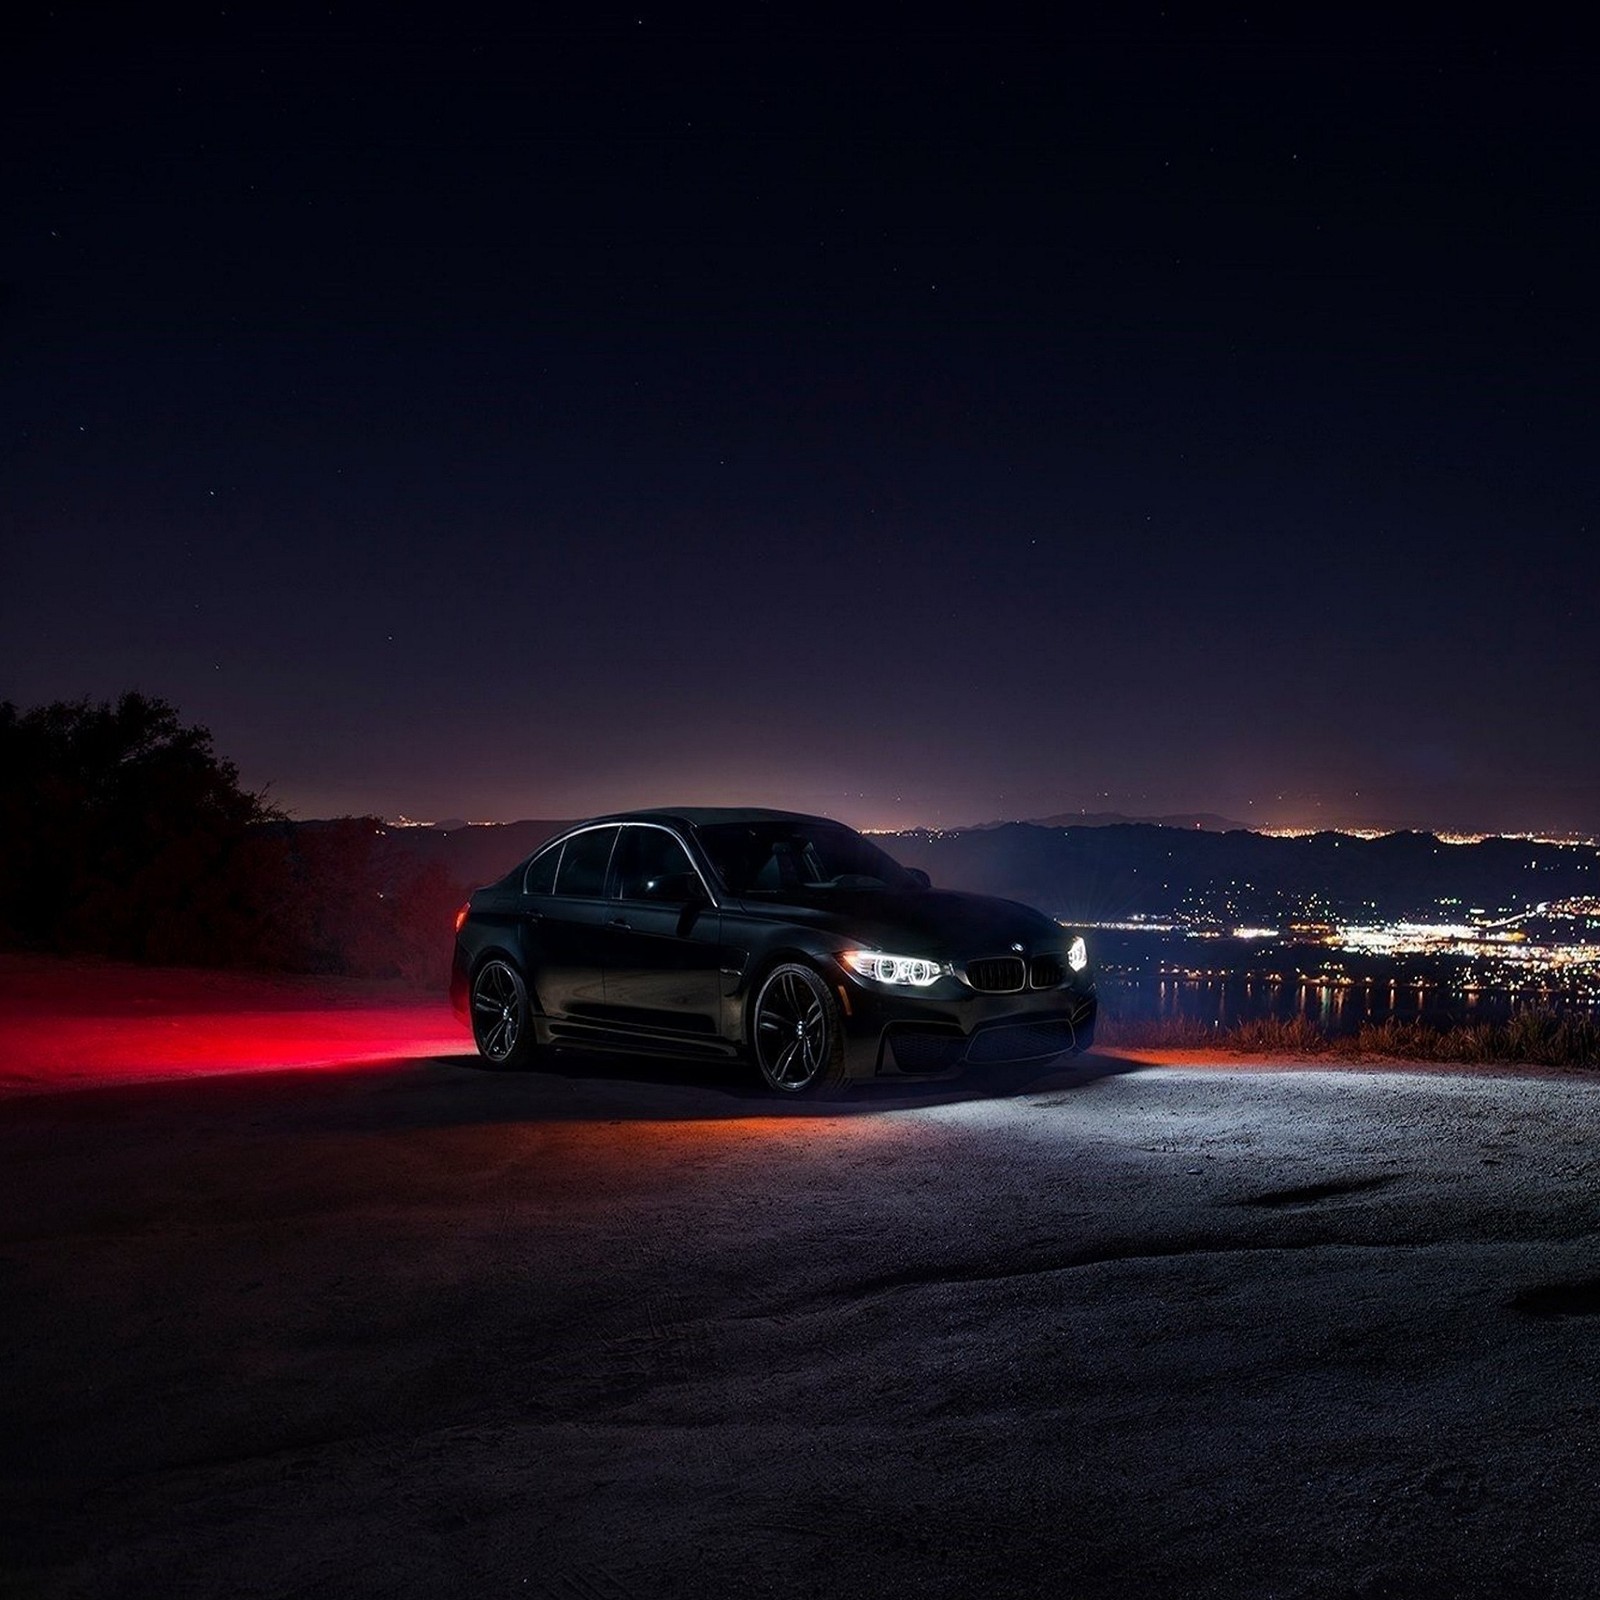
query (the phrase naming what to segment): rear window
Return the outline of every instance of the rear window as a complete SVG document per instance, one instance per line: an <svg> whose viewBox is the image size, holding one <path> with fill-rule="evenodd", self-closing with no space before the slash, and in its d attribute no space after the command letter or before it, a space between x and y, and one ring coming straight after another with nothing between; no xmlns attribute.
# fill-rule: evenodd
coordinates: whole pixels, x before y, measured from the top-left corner
<svg viewBox="0 0 1600 1600"><path fill-rule="evenodd" d="M573 836L566 841L556 879L555 893L564 896L598 898L603 896L609 857L619 829L615 826L590 830Z"/></svg>
<svg viewBox="0 0 1600 1600"><path fill-rule="evenodd" d="M553 893L557 869L561 856L561 846L557 844L536 856L527 869L524 882L524 893L537 895L549 895Z"/></svg>

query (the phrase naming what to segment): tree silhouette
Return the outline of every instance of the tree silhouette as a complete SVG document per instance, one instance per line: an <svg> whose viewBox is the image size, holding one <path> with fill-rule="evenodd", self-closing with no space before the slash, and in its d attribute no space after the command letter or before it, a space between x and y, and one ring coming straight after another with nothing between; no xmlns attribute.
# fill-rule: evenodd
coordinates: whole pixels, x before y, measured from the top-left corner
<svg viewBox="0 0 1600 1600"><path fill-rule="evenodd" d="M139 959L196 960L217 932L218 916L236 920L241 907L227 905L239 858L251 826L280 815L261 798L242 790L235 765L215 754L208 729L183 724L173 706L158 698L127 692L115 702L61 701L23 712L10 702L0 703L0 922L13 940L33 948L90 951Z"/></svg>
<svg viewBox="0 0 1600 1600"><path fill-rule="evenodd" d="M448 973L450 913L466 892L439 865L421 862L374 816L298 824L241 787L235 765L215 754L208 729L184 725L174 707L160 699L129 692L113 703L57 702L28 711L0 702L0 939L33 950L207 966L227 965L382 978L442 987Z"/></svg>

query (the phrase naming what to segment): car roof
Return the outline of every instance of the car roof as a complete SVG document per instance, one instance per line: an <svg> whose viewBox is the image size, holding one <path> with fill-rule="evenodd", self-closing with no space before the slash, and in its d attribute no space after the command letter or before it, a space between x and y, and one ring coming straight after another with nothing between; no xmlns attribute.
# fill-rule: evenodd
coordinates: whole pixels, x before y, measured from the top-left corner
<svg viewBox="0 0 1600 1600"><path fill-rule="evenodd" d="M809 814L766 808L710 807L663 807L628 811L589 819L589 823L641 821L674 822L695 827L724 824L771 822L830 822L834 820Z"/></svg>

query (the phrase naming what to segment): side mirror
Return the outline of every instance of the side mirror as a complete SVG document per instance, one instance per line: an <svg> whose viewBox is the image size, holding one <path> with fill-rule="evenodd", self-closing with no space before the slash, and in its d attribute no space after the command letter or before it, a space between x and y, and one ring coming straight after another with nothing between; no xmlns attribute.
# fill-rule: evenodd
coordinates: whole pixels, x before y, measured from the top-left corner
<svg viewBox="0 0 1600 1600"><path fill-rule="evenodd" d="M930 875L924 870L915 867L906 869L910 877L923 889L932 888Z"/></svg>
<svg viewBox="0 0 1600 1600"><path fill-rule="evenodd" d="M667 904L687 905L704 903L706 897L699 878L693 871L665 875L647 880L644 886L642 898L649 901Z"/></svg>

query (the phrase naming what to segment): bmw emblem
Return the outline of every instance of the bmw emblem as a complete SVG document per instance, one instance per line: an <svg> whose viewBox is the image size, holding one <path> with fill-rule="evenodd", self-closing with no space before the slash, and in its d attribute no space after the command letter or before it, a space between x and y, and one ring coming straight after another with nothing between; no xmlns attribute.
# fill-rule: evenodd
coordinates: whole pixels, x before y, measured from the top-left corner
<svg viewBox="0 0 1600 1600"><path fill-rule="evenodd" d="M1021 954L1024 952L1024 945L1021 943L1012 943L1011 948L1014 953Z"/></svg>

